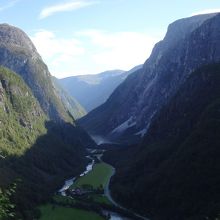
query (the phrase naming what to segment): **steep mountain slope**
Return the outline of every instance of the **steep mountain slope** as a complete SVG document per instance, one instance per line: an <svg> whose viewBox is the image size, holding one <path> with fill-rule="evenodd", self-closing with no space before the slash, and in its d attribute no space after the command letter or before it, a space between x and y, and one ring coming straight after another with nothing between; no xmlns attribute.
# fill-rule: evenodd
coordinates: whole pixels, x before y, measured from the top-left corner
<svg viewBox="0 0 220 220"><path fill-rule="evenodd" d="M84 152L80 138L83 138L82 131L70 124L63 124L51 122L41 108L39 103L33 95L31 90L19 76L7 69L1 67L0 70L0 187L7 187L16 180L21 179L17 184L16 194L13 201L16 203L17 211L21 219L32 219L33 217L31 210L37 204L48 198L61 183L64 178L77 173L81 171L86 162L83 158Z"/></svg>
<svg viewBox="0 0 220 220"><path fill-rule="evenodd" d="M26 149L30 146L35 143L36 139L40 136L46 134L46 130L44 124L47 119L38 102L33 96L31 90L27 87L22 79L18 76L7 69L0 67L0 128L1 126L0 135L0 155L4 158L10 155L19 155L23 154Z"/></svg>
<svg viewBox="0 0 220 220"><path fill-rule="evenodd" d="M124 81L129 74L137 69L141 68L142 65L136 67L130 71L127 72L120 70L107 71L102 73L93 75L89 75L75 76L62 79L60 81L64 88L74 97L75 97L86 110L88 112L92 110L105 102L117 86Z"/></svg>
<svg viewBox="0 0 220 220"><path fill-rule="evenodd" d="M0 64L12 70L21 75L26 83L32 90L34 95L38 100L42 108L47 115L52 119L58 121L62 119L70 122L73 120L70 116L58 97L52 84L51 77L47 67L41 58L33 44L26 34L21 30L15 27L11 26L7 24L0 24Z"/></svg>
<svg viewBox="0 0 220 220"><path fill-rule="evenodd" d="M89 136L80 128L75 124L75 120L68 107L70 103L65 103L66 100L61 98L57 92L52 80L51 76L46 65L42 60L35 47L31 41L25 33L21 30L15 27L11 26L7 24L0 24L0 65L4 66L12 70L21 76L25 82L29 87L35 97L38 101L45 114L49 117L49 119L59 123L64 124L68 122L72 124L77 128L77 132L80 132L83 138L79 136L74 136L74 133L72 138L80 138L86 145L91 144L95 144L91 140Z"/></svg>
<svg viewBox="0 0 220 220"><path fill-rule="evenodd" d="M150 127L148 133L139 147L127 150L121 154L122 159L113 160L109 158L115 158L115 152L106 155L106 160L110 160L117 167L118 171L113 181L112 189L115 197L125 205L149 216L156 220L165 220L172 219L176 220L195 219L214 219L219 214L220 206L220 180L219 176L220 168L220 142L219 138L220 128L220 64L214 64L208 66L202 67L193 73L180 88L175 96L155 116Z"/></svg>
<svg viewBox="0 0 220 220"><path fill-rule="evenodd" d="M179 20L170 25L164 40L156 44L149 59L145 63L142 71L138 74L134 74L126 79L115 91L107 101L101 106L91 112L79 121L90 133L98 135L107 135L112 138L126 142L133 135L132 139L136 140L136 138L146 133L149 126L154 115L159 111L162 106L166 104L175 93L191 72L199 67L199 66L214 62L220 61L220 42L219 31L220 14L207 14ZM113 111L109 112L109 105ZM102 128L104 123L105 129Z"/></svg>
<svg viewBox="0 0 220 220"><path fill-rule="evenodd" d="M86 111L85 110L74 97L69 95L67 91L65 91L65 90L60 83L60 82L57 78L53 77L52 78L53 84L57 93L61 99L62 102L65 107L71 114L76 119L80 118L86 115Z"/></svg>

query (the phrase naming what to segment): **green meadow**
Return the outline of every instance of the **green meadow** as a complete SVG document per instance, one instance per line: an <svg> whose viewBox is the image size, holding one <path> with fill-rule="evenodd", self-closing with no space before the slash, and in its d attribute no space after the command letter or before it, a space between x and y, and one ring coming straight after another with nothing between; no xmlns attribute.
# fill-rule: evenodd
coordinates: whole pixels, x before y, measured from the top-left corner
<svg viewBox="0 0 220 220"><path fill-rule="evenodd" d="M78 209L73 208L69 208L61 206L54 206L49 204L44 206L43 205L40 209L42 214L42 217L39 219L42 220L104 220L104 218L103 218L97 214L96 213Z"/></svg>
<svg viewBox="0 0 220 220"><path fill-rule="evenodd" d="M102 162L103 163L98 163L94 165L93 170L88 173L88 174L82 177L81 177L73 184L71 188L83 186L81 185L90 185L94 187L92 188L98 188L101 184L104 188L105 187L113 171L111 166L107 164Z"/></svg>

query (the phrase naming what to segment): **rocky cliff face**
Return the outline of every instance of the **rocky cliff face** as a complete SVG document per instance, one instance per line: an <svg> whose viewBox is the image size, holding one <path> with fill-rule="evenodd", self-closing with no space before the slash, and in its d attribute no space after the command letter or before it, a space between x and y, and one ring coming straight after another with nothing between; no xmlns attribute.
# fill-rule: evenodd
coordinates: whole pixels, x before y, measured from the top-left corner
<svg viewBox="0 0 220 220"><path fill-rule="evenodd" d="M20 75L31 89L34 95L38 100L42 108L47 115L52 119L57 121L62 120L68 121L72 121L72 119L67 112L55 90L53 85L51 81L51 77L47 67L41 58L33 44L26 34L21 30L15 27L5 24L0 24L0 64L12 70Z"/></svg>
<svg viewBox="0 0 220 220"><path fill-rule="evenodd" d="M155 113L155 110L159 110L161 106L174 95L181 84L182 84L192 71L205 64L218 62L220 59L220 50L219 27L220 15L205 15L186 19L175 22L169 26L167 35L164 40L155 47L151 57L145 64L143 80L139 85L142 90L141 96L137 103L137 109L134 114L137 121L137 127L145 125L145 126L149 126L150 120Z"/></svg>
<svg viewBox="0 0 220 220"><path fill-rule="evenodd" d="M167 103L191 72L201 66L206 64L220 61L220 39L219 35L220 31L219 25L220 19L220 14L211 14L207 15L202 15L179 20L170 25L164 40L156 44L149 59L145 63L142 71L140 71L127 78L123 84L118 87L106 103L93 111L79 122L91 133L107 135L118 140L123 140L133 136L133 140L137 140L137 138L146 133L152 119L162 106ZM109 111L109 106L111 106L112 111ZM105 130L101 125L104 124Z"/></svg>

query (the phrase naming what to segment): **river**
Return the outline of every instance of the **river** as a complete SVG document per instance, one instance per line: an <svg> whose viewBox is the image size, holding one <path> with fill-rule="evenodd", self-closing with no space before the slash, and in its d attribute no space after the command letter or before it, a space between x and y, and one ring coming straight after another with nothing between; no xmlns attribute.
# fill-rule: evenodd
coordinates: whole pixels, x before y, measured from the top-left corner
<svg viewBox="0 0 220 220"><path fill-rule="evenodd" d="M74 177L65 181L63 186L62 187L58 192L61 193L62 196L66 196L66 195L65 191L70 188L71 184L72 186L73 184L76 179L76 177ZM86 157L90 159L93 161L89 163L86 167L85 171L80 174L80 178L81 177L87 174L91 171L92 171L95 161L90 157L88 156Z"/></svg>

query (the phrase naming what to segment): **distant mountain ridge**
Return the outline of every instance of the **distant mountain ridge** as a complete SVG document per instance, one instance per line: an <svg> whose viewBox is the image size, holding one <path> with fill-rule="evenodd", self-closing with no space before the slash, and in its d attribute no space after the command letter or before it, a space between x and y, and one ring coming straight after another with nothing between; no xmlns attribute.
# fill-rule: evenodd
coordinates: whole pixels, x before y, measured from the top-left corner
<svg viewBox="0 0 220 220"><path fill-rule="evenodd" d="M152 119L156 113L163 105L167 103L191 72L201 66L213 62L217 62L220 60L219 27L218 22L220 14L209 14L207 15L201 15L189 18L181 19L169 25L167 33L164 39L155 45L151 55L144 65L142 70L138 73L131 74L112 94L106 102L78 121L92 134L109 136L112 140L116 140L129 143L139 141L142 135L146 133Z"/></svg>
<svg viewBox="0 0 220 220"><path fill-rule="evenodd" d="M118 85L123 82L130 73L142 67L142 65L140 65L136 67L129 71L117 70L106 71L102 73L97 74L85 75L74 76L62 79L60 79L60 82L64 89L73 97L77 99L77 100L86 110L88 112L92 110L105 102L107 99Z"/></svg>

